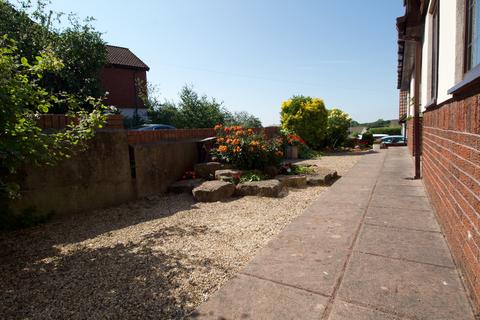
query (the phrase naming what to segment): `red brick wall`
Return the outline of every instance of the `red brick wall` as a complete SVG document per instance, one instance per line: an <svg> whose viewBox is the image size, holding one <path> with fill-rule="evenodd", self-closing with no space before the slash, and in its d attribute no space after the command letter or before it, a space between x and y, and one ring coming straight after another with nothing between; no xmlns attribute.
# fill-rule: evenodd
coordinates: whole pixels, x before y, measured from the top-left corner
<svg viewBox="0 0 480 320"><path fill-rule="evenodd" d="M477 307L480 306L480 106L479 102L480 94L460 101L454 101L435 110L424 112L423 153L423 174L426 187L441 223L455 259L457 263L461 268L472 296L477 303Z"/></svg>
<svg viewBox="0 0 480 320"><path fill-rule="evenodd" d="M147 143L165 141L185 140L192 139L201 139L215 136L215 130L212 128L203 128L199 129L184 129L168 130L146 131L142 131L128 130L128 138L129 144L143 143ZM277 135L279 131L279 127L267 127L263 128L257 128L253 129L257 132L263 131L268 138L271 138Z"/></svg>
<svg viewBox="0 0 480 320"><path fill-rule="evenodd" d="M111 67L103 67L101 74L101 81L103 89L109 93L105 102L108 105L113 105L119 108L129 108L142 107L143 105L142 101L137 96L136 82L135 79L139 79L146 82L146 71L125 68Z"/></svg>
<svg viewBox="0 0 480 320"><path fill-rule="evenodd" d="M407 120L406 125L407 123L407 143L408 149L411 155L413 156L415 155L414 148L414 118ZM422 146L422 118L420 118L420 146ZM420 154L421 152L422 151L420 147Z"/></svg>

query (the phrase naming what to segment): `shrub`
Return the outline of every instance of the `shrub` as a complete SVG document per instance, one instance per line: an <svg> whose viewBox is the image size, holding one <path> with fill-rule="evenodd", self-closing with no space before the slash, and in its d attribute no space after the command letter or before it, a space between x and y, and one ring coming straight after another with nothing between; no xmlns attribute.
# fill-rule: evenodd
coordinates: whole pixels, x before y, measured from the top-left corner
<svg viewBox="0 0 480 320"><path fill-rule="evenodd" d="M348 137L350 124L352 120L350 116L346 113L339 109L334 108L328 111L327 131L326 136L325 142L326 146L330 147L334 149L344 144Z"/></svg>
<svg viewBox="0 0 480 320"><path fill-rule="evenodd" d="M371 132L367 131L362 135L362 139L360 139L369 146L372 146L374 142L373 134Z"/></svg>
<svg viewBox="0 0 480 320"><path fill-rule="evenodd" d="M397 135L401 135L401 127L378 127L376 128L369 128L371 129L367 130L373 134L380 134Z"/></svg>
<svg viewBox="0 0 480 320"><path fill-rule="evenodd" d="M268 140L261 134L257 134L251 129L246 129L240 126L226 127L218 124L215 128L217 135L215 148L212 152L213 157L222 162L231 164L237 168L242 169L263 169L267 166L273 165L278 167L283 156L281 139Z"/></svg>
<svg viewBox="0 0 480 320"><path fill-rule="evenodd" d="M326 132L328 115L323 100L316 98L301 96L295 96L290 99L282 103L281 116L281 124L284 129L297 133L310 147L317 148L321 147L324 142Z"/></svg>
<svg viewBox="0 0 480 320"><path fill-rule="evenodd" d="M244 173L239 179L239 183L248 182L260 181L265 179L265 176L257 172L251 171Z"/></svg>

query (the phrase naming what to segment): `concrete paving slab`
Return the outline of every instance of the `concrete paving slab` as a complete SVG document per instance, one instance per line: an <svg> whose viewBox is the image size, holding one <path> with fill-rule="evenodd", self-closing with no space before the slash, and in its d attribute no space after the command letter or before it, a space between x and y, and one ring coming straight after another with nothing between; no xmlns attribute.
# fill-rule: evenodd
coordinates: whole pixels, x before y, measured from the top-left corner
<svg viewBox="0 0 480 320"><path fill-rule="evenodd" d="M333 306L332 312L327 320L402 320L406 318L401 318L392 314L360 306L337 300Z"/></svg>
<svg viewBox="0 0 480 320"><path fill-rule="evenodd" d="M430 211L431 207L426 197L413 197L409 196L408 199L406 197L399 195L395 196L382 194L379 194L375 192L370 203L370 206L395 208L411 210L421 210Z"/></svg>
<svg viewBox="0 0 480 320"><path fill-rule="evenodd" d="M473 320L474 316L457 273L454 269L447 268L412 262L403 261L359 253L354 253L346 272L339 290L339 297L348 301L358 302L387 310L395 314L402 314L416 319L449 320L453 319L460 320Z"/></svg>
<svg viewBox="0 0 480 320"><path fill-rule="evenodd" d="M240 274L233 279L216 293L213 297L193 313L190 317L192 319L220 319L224 320L239 319L320 319L323 312L328 301L328 298L298 289L278 284L268 281Z"/></svg>
<svg viewBox="0 0 480 320"><path fill-rule="evenodd" d="M365 223L368 224L389 227L405 228L410 229L427 231L440 232L440 227L432 211L416 210L409 210L394 208L378 207L370 206L365 219Z"/></svg>
<svg viewBox="0 0 480 320"><path fill-rule="evenodd" d="M438 265L453 268L455 267L447 245L442 234L434 232L421 231L402 229L396 229L369 225L365 225L360 235L359 241L356 246L355 250L366 253L370 253L394 258Z"/></svg>
<svg viewBox="0 0 480 320"><path fill-rule="evenodd" d="M384 185L376 188L375 193L379 195L387 195L392 196L401 195L402 197L417 196L421 196L425 197L427 195L423 186L410 186L402 185L396 186L388 185Z"/></svg>
<svg viewBox="0 0 480 320"><path fill-rule="evenodd" d="M412 175L404 175L399 178L394 178L390 176L389 177L381 176L380 177L377 181L377 186L382 186L386 185L393 186L423 186L423 184L421 180L416 180L410 179L414 176Z"/></svg>

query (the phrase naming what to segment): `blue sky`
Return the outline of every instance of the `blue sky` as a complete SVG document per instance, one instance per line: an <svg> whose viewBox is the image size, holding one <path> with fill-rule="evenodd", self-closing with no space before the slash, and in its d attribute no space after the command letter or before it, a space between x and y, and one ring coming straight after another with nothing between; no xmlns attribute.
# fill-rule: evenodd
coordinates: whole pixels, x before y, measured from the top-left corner
<svg viewBox="0 0 480 320"><path fill-rule="evenodd" d="M232 111L247 111L259 117L265 125L278 124L281 102L296 94L308 95L322 98L328 108L337 107L348 112L357 122L372 121L379 118L390 119L398 117L398 92L396 88L396 40L395 17L402 15L402 0L356 0L342 1L320 0L150 0L137 1L125 0L81 0L52 0L52 8L57 11L78 13L80 17L93 16L96 20L94 24L109 44L127 47L149 65L148 80L158 87L161 98L176 101L181 87L190 83L197 91L224 101L225 106Z"/></svg>

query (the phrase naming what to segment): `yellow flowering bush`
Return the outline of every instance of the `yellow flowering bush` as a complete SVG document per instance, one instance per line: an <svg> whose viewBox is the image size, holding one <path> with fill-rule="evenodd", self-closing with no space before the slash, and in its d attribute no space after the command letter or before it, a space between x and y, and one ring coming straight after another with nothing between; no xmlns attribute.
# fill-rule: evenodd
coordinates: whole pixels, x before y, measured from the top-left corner
<svg viewBox="0 0 480 320"><path fill-rule="evenodd" d="M281 122L282 128L290 132L294 132L300 136L310 147L316 148L321 147L324 143L327 127L328 112L322 99L302 96L295 96L290 99L282 103L281 114Z"/></svg>
<svg viewBox="0 0 480 320"><path fill-rule="evenodd" d="M253 129L246 129L240 126L225 127L218 124L215 128L217 137L215 147L212 151L213 158L221 162L231 164L235 167L241 169L263 169L267 166L273 165L278 166L283 156L282 147L282 141L278 139L269 140L265 138L263 134L256 134Z"/></svg>

